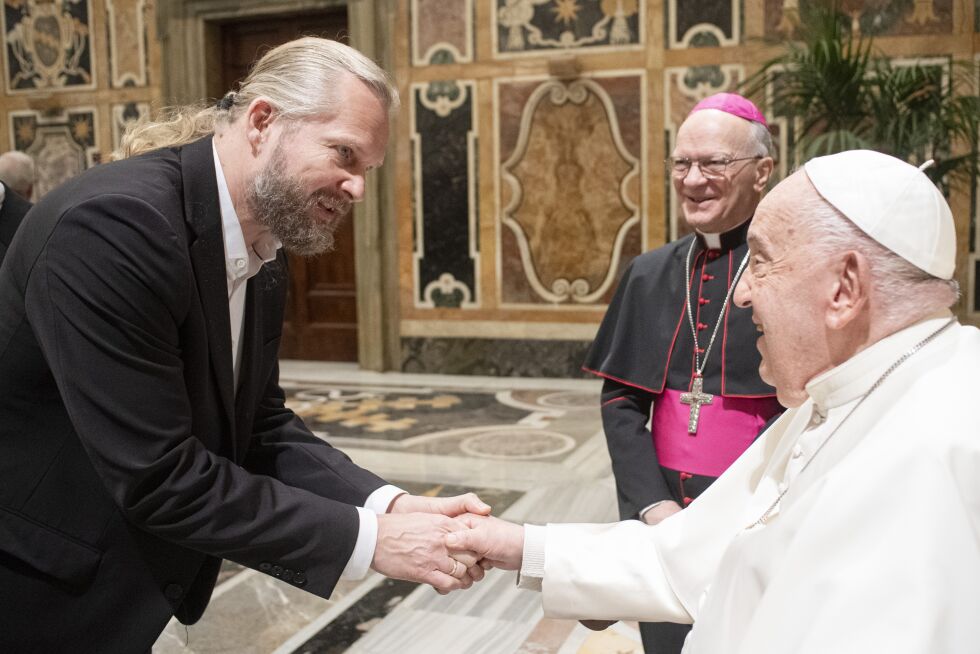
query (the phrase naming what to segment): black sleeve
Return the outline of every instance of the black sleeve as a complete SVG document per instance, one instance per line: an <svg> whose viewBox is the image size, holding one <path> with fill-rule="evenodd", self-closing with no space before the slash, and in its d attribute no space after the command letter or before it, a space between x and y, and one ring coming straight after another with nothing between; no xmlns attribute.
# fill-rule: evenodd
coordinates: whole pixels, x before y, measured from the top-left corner
<svg viewBox="0 0 980 654"><path fill-rule="evenodd" d="M134 198L117 196L77 206L65 213L32 272L25 297L28 317L51 369L74 428L104 487L131 524L171 542L256 569L267 560L306 573L306 591L329 597L352 552L360 525L355 507L249 471L208 449L192 430L192 400L184 383L180 323L192 301L193 273L184 248L167 220L154 207Z"/></svg>
<svg viewBox="0 0 980 654"><path fill-rule="evenodd" d="M663 500L672 499L667 482L662 473L648 426L654 395L636 388L607 379L603 383L601 399L601 415L616 484L621 519L638 519L641 510L651 504Z"/></svg>
<svg viewBox="0 0 980 654"><path fill-rule="evenodd" d="M278 381L278 364L275 364L262 399L257 408L250 445L243 465L248 470L278 479L289 485L347 504L362 506L371 493L388 482L353 463L347 455L312 434L303 421L285 406L285 395Z"/></svg>

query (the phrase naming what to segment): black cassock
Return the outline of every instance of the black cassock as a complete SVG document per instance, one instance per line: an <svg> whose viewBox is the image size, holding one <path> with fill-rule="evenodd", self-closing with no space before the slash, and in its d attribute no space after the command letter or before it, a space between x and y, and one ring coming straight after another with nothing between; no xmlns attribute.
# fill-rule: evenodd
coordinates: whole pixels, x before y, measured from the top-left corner
<svg viewBox="0 0 980 654"><path fill-rule="evenodd" d="M699 348L706 349L724 306L729 287L747 250L748 222L720 236L721 248L707 249L702 236L692 234L635 258L626 269L582 369L602 377L602 420L613 465L621 519L639 518L639 512L653 503L670 499L685 507L717 477L693 472L661 465L650 428L652 408L658 399L676 402L676 392L667 399L664 392L689 391L695 371L694 340L685 307L685 262L693 239L697 239L691 257L690 298ZM716 397L735 398L763 422L775 417L782 409L775 400L775 390L759 378L760 355L755 345L759 334L751 320L751 309L742 309L729 302L727 313L710 350L703 371L703 391ZM656 636L656 646L659 652L679 651L687 629L679 625L641 625L645 645L650 648L653 626L663 629ZM672 431L672 438L693 438L686 434L687 407L683 407L685 424ZM749 442L759 433L756 427L751 434L738 434L741 440ZM702 416L722 402L716 398L714 405L702 407ZM702 423L695 438L701 436L706 426Z"/></svg>

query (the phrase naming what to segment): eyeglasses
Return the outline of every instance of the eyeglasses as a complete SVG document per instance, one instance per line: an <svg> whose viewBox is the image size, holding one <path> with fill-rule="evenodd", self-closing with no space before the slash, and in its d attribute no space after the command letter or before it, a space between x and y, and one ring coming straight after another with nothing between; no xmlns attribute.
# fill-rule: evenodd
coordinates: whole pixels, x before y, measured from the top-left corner
<svg viewBox="0 0 980 654"><path fill-rule="evenodd" d="M702 176L709 178L719 178L725 175L729 166L736 162L750 160L761 160L763 155L757 155L746 157L734 158L722 156L714 156L707 158L694 160L682 157L671 157L665 160L667 172L678 178L684 178L689 172L693 163L697 165Z"/></svg>

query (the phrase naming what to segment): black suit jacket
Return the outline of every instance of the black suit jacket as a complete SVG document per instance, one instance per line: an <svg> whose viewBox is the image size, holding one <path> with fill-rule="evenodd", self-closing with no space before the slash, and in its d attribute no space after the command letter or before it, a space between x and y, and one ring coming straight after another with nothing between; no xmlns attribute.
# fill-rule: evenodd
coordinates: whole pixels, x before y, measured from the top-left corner
<svg viewBox="0 0 980 654"><path fill-rule="evenodd" d="M329 596L353 549L359 524L355 507L384 482L314 436L284 404L277 362L287 284L284 254L248 282L239 387L234 389L224 252L211 138L92 169L45 196L28 215L0 274L0 601L4 613L1 651L58 651L70 643L101 652L147 651L173 613L188 624L198 619L208 602L222 557L273 575L318 595Z"/></svg>
<svg viewBox="0 0 980 654"><path fill-rule="evenodd" d="M0 182L3 186L4 192L2 205L0 205L0 262L1 264L17 229L23 218L31 207L31 203L13 191L5 183Z"/></svg>

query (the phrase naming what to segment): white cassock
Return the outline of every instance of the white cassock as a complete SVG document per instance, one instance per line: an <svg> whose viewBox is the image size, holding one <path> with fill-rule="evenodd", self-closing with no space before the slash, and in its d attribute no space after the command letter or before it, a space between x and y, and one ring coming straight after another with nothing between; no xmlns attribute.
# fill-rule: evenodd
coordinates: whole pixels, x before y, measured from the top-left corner
<svg viewBox="0 0 980 654"><path fill-rule="evenodd" d="M980 648L980 330L954 324L903 363L845 419L884 371L912 347L951 319L946 311L885 338L807 384L809 399L800 407L788 411L692 505L654 528L633 521L604 525L553 525L528 529L526 549L543 544L543 605L549 617L694 622L684 654L977 653ZM765 524L756 524L785 487L789 489ZM533 565L521 575L535 575Z"/></svg>

